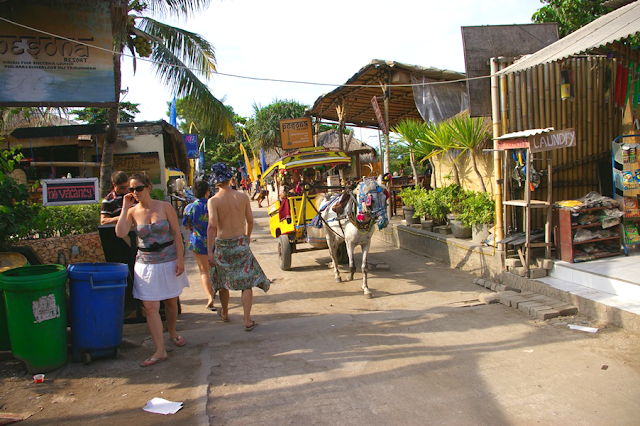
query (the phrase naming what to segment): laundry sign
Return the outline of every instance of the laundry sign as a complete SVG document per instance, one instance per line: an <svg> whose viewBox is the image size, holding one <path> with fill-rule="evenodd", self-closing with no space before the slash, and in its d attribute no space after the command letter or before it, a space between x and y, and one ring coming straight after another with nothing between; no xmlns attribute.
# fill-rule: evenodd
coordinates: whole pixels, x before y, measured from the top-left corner
<svg viewBox="0 0 640 426"><path fill-rule="evenodd" d="M553 150L576 146L576 138L575 129L571 128L561 130L548 132L535 135L529 138L530 140L530 148L531 152L540 152Z"/></svg>
<svg viewBox="0 0 640 426"><path fill-rule="evenodd" d="M34 317L36 323L40 323L49 320L61 317L60 311L60 307L56 303L54 294L50 294L46 296L43 296L32 302L32 310Z"/></svg>

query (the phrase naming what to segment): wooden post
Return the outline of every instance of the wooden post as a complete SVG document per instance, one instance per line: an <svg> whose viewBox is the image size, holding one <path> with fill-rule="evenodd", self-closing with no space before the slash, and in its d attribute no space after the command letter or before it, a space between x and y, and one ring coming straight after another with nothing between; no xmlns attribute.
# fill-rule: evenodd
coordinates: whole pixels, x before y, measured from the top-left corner
<svg viewBox="0 0 640 426"><path fill-rule="evenodd" d="M509 132L513 132L517 129L516 108L517 110L516 97L515 77L514 73L510 73L507 77L507 85L508 105L507 107L509 119L509 124L508 126Z"/></svg>
<svg viewBox="0 0 640 426"><path fill-rule="evenodd" d="M503 178L500 155L500 151L493 151L494 161L494 169L495 181L494 185L495 215L495 226L496 230L495 241L499 241L504 238L503 203L503 186L502 182ZM499 137L501 134L500 130L501 126L500 119L500 101L499 78L495 75L498 71L500 58L491 58L490 63L491 83L492 126L493 134L493 138ZM497 145L495 139L493 143L493 148L496 149Z"/></svg>

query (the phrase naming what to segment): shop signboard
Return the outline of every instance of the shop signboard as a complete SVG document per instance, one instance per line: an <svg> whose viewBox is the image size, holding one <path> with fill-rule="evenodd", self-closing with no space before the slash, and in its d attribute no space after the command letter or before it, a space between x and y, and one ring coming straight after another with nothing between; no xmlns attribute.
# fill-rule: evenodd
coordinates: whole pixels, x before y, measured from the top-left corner
<svg viewBox="0 0 640 426"><path fill-rule="evenodd" d="M371 103L373 107L376 116L381 129L384 134L387 134L386 124L385 123L376 97L375 96L371 99Z"/></svg>
<svg viewBox="0 0 640 426"><path fill-rule="evenodd" d="M99 202L98 178L67 178L65 179L46 179L42 180L43 196L43 206L55 206L81 204L94 204Z"/></svg>
<svg viewBox="0 0 640 426"><path fill-rule="evenodd" d="M111 15L109 2L55 2L43 0L24 2L0 2L0 15L5 19L0 22L0 106L95 106L104 107L116 105L112 47Z"/></svg>
<svg viewBox="0 0 640 426"><path fill-rule="evenodd" d="M576 139L575 130L572 128L562 129L562 130L547 132L530 137L530 149L532 153L554 150L576 146Z"/></svg>
<svg viewBox="0 0 640 426"><path fill-rule="evenodd" d="M282 148L286 150L308 147L314 147L311 122L311 120L308 116L300 118L281 120L279 122L281 136Z"/></svg>
<svg viewBox="0 0 640 426"><path fill-rule="evenodd" d="M136 173L145 172L153 184L160 184L161 182L160 160L158 152L147 152L145 153L138 153L116 154L113 155L113 170L120 170L124 171L129 175Z"/></svg>
<svg viewBox="0 0 640 426"><path fill-rule="evenodd" d="M524 138L505 139L501 140L496 138L496 149L500 150L517 149L524 149L529 148L529 142L527 138L523 137Z"/></svg>

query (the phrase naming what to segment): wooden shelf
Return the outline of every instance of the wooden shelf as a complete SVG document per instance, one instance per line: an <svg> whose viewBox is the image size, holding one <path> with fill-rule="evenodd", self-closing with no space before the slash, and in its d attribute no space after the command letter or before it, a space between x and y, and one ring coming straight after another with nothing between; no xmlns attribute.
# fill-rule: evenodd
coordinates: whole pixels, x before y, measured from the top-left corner
<svg viewBox="0 0 640 426"><path fill-rule="evenodd" d="M581 225L572 225L572 229L579 229L597 227L602 227L602 223L593 223L595 224Z"/></svg>
<svg viewBox="0 0 640 426"><path fill-rule="evenodd" d="M620 236L618 235L616 236L611 237L596 239L589 240L587 241L577 242L573 242L573 245L578 245L582 244L598 242L603 241L618 239L620 239Z"/></svg>
<svg viewBox="0 0 640 426"><path fill-rule="evenodd" d="M548 208L551 204L545 201L535 200L531 200L529 203L529 208ZM503 201L503 205L507 205L523 207L527 207L527 202L524 200L506 200L508 201Z"/></svg>

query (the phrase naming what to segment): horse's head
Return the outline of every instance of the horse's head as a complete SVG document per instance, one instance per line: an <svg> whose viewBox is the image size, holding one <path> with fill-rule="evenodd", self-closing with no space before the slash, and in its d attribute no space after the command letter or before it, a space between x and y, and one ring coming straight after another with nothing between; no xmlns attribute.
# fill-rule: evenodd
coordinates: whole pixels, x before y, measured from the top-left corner
<svg viewBox="0 0 640 426"><path fill-rule="evenodd" d="M357 203L357 215L369 215L372 219L376 221L378 225L378 229L383 229L388 225L388 221L386 209L386 201L389 197L389 193L384 185L377 183L374 179L366 178L357 186L355 192Z"/></svg>

